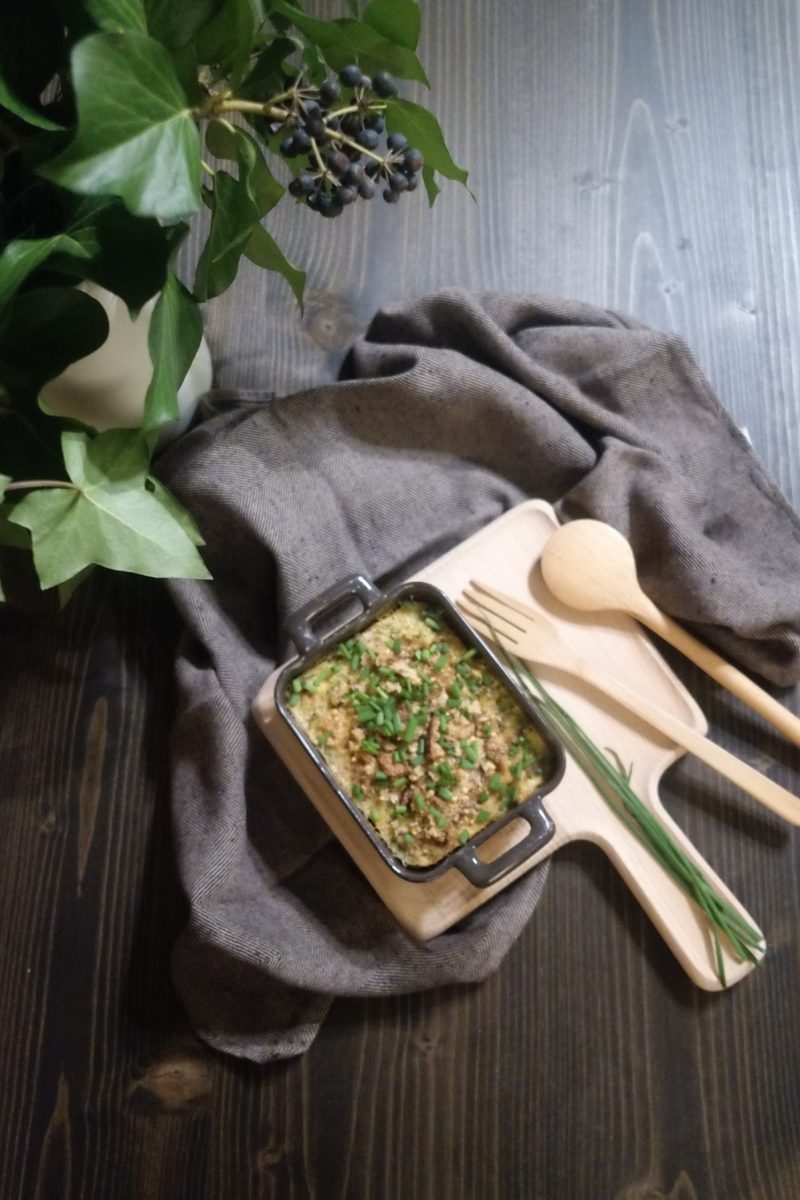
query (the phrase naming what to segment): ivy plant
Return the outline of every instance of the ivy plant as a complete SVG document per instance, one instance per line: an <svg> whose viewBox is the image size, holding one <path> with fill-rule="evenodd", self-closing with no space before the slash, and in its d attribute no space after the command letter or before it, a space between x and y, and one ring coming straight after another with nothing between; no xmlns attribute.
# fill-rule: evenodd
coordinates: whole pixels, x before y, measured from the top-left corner
<svg viewBox="0 0 800 1200"><path fill-rule="evenodd" d="M203 336L200 306L233 285L242 256L282 276L301 305L306 272L288 260L269 230L270 213L285 198L329 219L375 196L393 204L422 184L431 204L439 191L438 175L466 184L466 172L453 161L434 113L399 94L398 79L429 85L417 52L421 21L417 0L347 0L341 17L321 20L293 0L28 0L0 14L0 547L29 550L42 588L58 587L63 601L94 566L158 577L208 577L194 520L151 475L151 458L162 426L178 417L176 396ZM94 283L121 297L133 316L155 296L148 338L153 371L139 428L99 430L51 414L41 403L42 388L72 363L100 347L108 335L106 311L80 284ZM194 216L205 205L211 215L193 281L178 279L175 256ZM3 573L15 559L0 552L0 599Z"/></svg>

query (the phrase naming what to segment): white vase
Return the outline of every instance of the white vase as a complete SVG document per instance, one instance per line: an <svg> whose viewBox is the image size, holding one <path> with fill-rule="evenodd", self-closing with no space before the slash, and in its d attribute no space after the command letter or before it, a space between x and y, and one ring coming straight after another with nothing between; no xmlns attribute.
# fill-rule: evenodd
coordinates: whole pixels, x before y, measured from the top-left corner
<svg viewBox="0 0 800 1200"><path fill-rule="evenodd" d="M45 385L39 398L47 411L78 420L100 431L111 428L136 428L143 420L145 396L154 371L147 346L151 315L157 300L155 296L143 306L136 318L132 320L126 303L118 296L92 283L78 285L103 306L109 320L109 334L104 344L91 354L73 363L60 375ZM178 393L179 418L159 429L159 443L171 440L187 428L201 398L211 387L212 366L209 348L204 337Z"/></svg>

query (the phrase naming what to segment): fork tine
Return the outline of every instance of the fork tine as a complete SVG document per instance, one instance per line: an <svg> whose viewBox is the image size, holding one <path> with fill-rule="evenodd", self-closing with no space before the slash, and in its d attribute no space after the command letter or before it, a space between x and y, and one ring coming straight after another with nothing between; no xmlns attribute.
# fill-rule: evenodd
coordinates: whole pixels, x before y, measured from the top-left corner
<svg viewBox="0 0 800 1200"><path fill-rule="evenodd" d="M501 631L478 616L466 605L460 599L456 604L469 620L469 622L477 632L489 642L494 642L496 646L502 646L515 653L518 647L516 640L512 636Z"/></svg>
<svg viewBox="0 0 800 1200"><path fill-rule="evenodd" d="M531 607L526 605L478 580L472 579L469 586L481 594L480 602L484 603L482 596L488 596L498 603L527 620L538 617L536 611Z"/></svg>
<svg viewBox="0 0 800 1200"><path fill-rule="evenodd" d="M472 605L478 615L482 615L485 620L489 620L489 615L505 623L518 634L523 634L527 631L524 625L515 614L508 612L502 602L493 599L489 600L482 595L466 589L463 593L463 599Z"/></svg>
<svg viewBox="0 0 800 1200"><path fill-rule="evenodd" d="M483 636L487 638L487 640L506 644L508 648L518 648L518 632L512 626L509 633L501 629L496 625L486 620L485 616L467 604L463 600L459 600L456 605L468 619L474 628Z"/></svg>

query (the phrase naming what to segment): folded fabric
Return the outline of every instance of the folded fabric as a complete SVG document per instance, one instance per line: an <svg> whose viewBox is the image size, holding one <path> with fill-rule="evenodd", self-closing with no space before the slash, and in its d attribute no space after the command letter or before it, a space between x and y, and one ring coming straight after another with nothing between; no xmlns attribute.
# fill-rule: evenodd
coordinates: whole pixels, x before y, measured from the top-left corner
<svg viewBox="0 0 800 1200"><path fill-rule="evenodd" d="M542 296L473 295L452 289L379 314L349 355L341 381L284 399L254 403L252 395L217 395L218 412L173 446L161 460L158 473L196 517L214 582L178 581L170 586L186 626L178 658L179 704L173 739L173 812L179 868L192 913L173 955L175 982L199 1036L221 1050L259 1061L299 1054L310 1045L333 997L399 993L483 978L496 968L531 916L544 884L547 867L537 868L450 931L423 945L404 935L334 839L250 718L250 703L271 670L294 651L285 632L287 616L337 579L358 570L384 585L407 576L509 508L530 496L551 500L564 519L590 515L612 523L632 540L644 588L659 605L744 666L783 686L800 678L800 523L722 407L682 341L605 310Z"/></svg>

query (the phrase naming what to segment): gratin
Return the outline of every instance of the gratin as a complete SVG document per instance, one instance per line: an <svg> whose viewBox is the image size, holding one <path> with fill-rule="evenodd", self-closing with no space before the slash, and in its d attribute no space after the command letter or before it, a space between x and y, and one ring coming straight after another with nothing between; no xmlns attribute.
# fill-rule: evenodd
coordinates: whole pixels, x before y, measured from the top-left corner
<svg viewBox="0 0 800 1200"><path fill-rule="evenodd" d="M511 694L449 627L437 609L406 598L356 636L346 640L292 680L289 702L294 716L342 788L363 813L390 851L407 867L431 867L532 794L553 771L552 758L545 742Z"/></svg>

